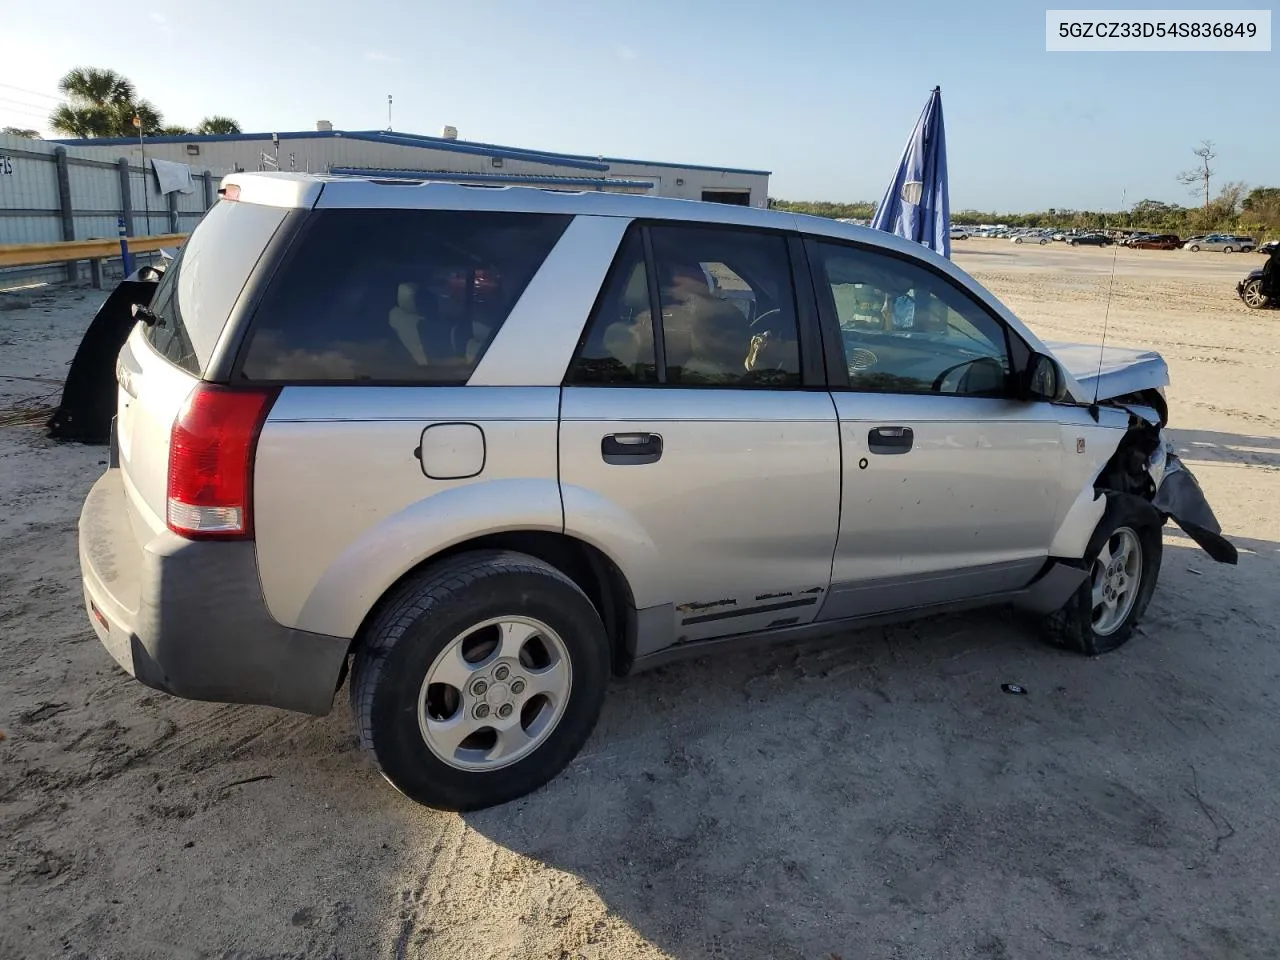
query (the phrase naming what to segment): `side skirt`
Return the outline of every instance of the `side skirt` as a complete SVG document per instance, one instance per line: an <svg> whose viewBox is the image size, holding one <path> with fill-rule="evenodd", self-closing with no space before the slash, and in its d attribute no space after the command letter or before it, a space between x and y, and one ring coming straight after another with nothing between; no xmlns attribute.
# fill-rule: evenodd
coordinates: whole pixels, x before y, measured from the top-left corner
<svg viewBox="0 0 1280 960"><path fill-rule="evenodd" d="M682 660L717 652L727 647L738 649L751 646L781 644L826 638L857 629L897 624L940 615L1007 604L1037 614L1048 613L1062 606L1086 578L1087 571L1069 561L1050 560L1035 580L1023 588L955 601L925 605L886 613L841 618L751 633L744 633L671 645L635 659L629 672L636 673Z"/></svg>

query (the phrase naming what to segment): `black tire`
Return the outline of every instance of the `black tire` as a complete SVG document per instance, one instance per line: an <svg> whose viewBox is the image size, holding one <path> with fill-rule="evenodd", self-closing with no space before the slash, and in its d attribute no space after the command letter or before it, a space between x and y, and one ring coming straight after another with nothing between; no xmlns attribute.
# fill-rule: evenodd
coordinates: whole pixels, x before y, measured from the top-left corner
<svg viewBox="0 0 1280 960"><path fill-rule="evenodd" d="M1046 239L1042 238L1038 241L1040 245L1046 245L1048 241Z"/></svg>
<svg viewBox="0 0 1280 960"><path fill-rule="evenodd" d="M1076 240L1072 240L1069 242L1071 246L1075 247L1079 246L1079 242Z"/></svg>
<svg viewBox="0 0 1280 960"><path fill-rule="evenodd" d="M1274 298L1262 294L1262 286L1263 282L1261 278L1253 278L1244 282L1241 291L1241 298L1247 307L1254 309L1262 309L1271 305Z"/></svg>
<svg viewBox="0 0 1280 960"><path fill-rule="evenodd" d="M1200 252L1200 245L1193 245L1189 248L1191 252Z"/></svg>
<svg viewBox="0 0 1280 960"><path fill-rule="evenodd" d="M1222 251L1225 254L1229 254L1233 252L1233 248L1230 246L1225 246Z"/></svg>
<svg viewBox="0 0 1280 960"><path fill-rule="evenodd" d="M1128 641L1146 609L1157 584L1162 557L1162 517L1147 501L1134 495L1114 494L1108 496L1108 505L1089 544L1084 560L1090 574L1063 607L1047 616L1045 622L1046 637L1051 644L1091 656L1099 655L1117 649ZM1141 548L1142 569L1136 597L1131 609L1119 626L1108 635L1099 635L1093 628L1092 575L1094 564L1104 544L1108 543L1121 528L1128 528L1136 534Z"/></svg>
<svg viewBox="0 0 1280 960"><path fill-rule="evenodd" d="M361 746L372 753L384 777L409 798L428 806L450 810L473 810L504 803L535 790L557 775L577 754L597 722L610 672L608 640L599 613L581 589L559 570L531 556L511 551L487 550L463 554L434 565L407 579L387 598L362 635L353 668L351 696ZM426 743L418 723L418 698L424 678L438 655L460 634L490 618L521 615L538 619L557 631L568 652L573 680L563 713L545 741L526 756L505 767L487 771L462 770L441 760Z"/></svg>

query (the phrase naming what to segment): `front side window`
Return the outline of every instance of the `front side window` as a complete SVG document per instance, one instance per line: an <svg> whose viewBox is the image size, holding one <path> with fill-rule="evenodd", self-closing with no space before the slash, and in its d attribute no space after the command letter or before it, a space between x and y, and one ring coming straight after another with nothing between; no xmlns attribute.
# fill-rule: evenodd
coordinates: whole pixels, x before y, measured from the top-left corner
<svg viewBox="0 0 1280 960"><path fill-rule="evenodd" d="M295 243L255 313L241 375L247 380L272 382L464 384L524 290L569 223L570 216L425 210L335 210L318 211Z"/></svg>
<svg viewBox="0 0 1280 960"><path fill-rule="evenodd" d="M816 241L809 246L817 273L815 279L828 293L838 323L851 389L866 392L1005 396L1009 393L1011 367L1004 327L974 301L942 277L914 262L861 248Z"/></svg>

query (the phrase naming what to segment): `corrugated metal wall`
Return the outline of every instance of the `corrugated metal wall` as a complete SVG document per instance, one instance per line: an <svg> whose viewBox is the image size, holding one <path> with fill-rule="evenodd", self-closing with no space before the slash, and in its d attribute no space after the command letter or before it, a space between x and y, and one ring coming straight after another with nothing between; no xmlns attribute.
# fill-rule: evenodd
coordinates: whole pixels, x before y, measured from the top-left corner
<svg viewBox="0 0 1280 960"><path fill-rule="evenodd" d="M504 157L501 167L494 167L493 158L482 153L464 153L422 145L387 143L338 136L288 137L280 140L279 169L325 173L335 167L349 167L496 174L523 174L570 177L597 176L625 179L644 179L655 183L651 195L702 200L703 190L749 192L751 206L764 207L768 201L768 174L651 163L608 161L607 173L580 168ZM147 143L147 155L227 171L264 169L262 154L275 154L270 139L225 139L191 143ZM113 146L78 148L119 156L123 150L135 164L141 159L138 146ZM189 146L200 150L195 156L188 152Z"/></svg>
<svg viewBox="0 0 1280 960"><path fill-rule="evenodd" d="M129 163L127 198L122 183L118 158L129 153L115 148L106 154L99 148L65 148L66 176L71 210L70 235L65 226L59 184L58 144L0 134L0 244L46 242L117 237L119 217L125 217L130 236L189 231L203 214L215 192L222 172L209 173L209 186L204 183L205 168L194 168L193 193L167 195L160 193L154 176L147 176L138 162ZM0 284L65 277L65 268L0 269ZM176 224L171 209L171 198L177 211Z"/></svg>

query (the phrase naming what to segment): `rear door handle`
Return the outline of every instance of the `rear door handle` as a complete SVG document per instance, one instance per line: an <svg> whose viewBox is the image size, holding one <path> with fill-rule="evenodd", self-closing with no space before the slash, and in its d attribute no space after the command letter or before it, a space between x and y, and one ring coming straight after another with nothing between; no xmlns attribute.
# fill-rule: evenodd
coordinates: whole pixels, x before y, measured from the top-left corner
<svg viewBox="0 0 1280 960"><path fill-rule="evenodd" d="M870 429L868 436L868 447L871 453L888 455L901 454L908 452L913 446L914 436L912 428L901 426L880 426Z"/></svg>
<svg viewBox="0 0 1280 960"><path fill-rule="evenodd" d="M604 436L601 443L602 459L608 464L619 465L651 464L661 459L663 442L660 435L648 433L618 433Z"/></svg>

